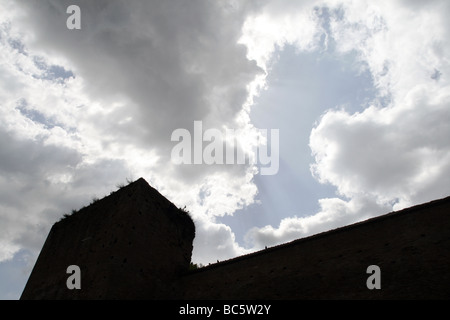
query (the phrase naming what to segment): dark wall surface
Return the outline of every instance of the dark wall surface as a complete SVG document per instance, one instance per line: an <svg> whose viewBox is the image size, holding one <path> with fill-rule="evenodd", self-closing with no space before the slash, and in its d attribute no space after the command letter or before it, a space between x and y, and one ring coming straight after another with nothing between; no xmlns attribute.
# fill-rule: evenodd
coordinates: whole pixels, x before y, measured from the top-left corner
<svg viewBox="0 0 450 320"><path fill-rule="evenodd" d="M305 238L195 270L189 271L195 228L193 221L186 212L177 208L144 180L140 179L54 224L42 249L22 295L22 299L284 299L450 299L450 197L391 213L355 224ZM69 265L78 265L81 270L81 290L69 290L65 283L70 275L65 272ZM379 266L381 289L369 289L365 283L372 274L367 273L367 268L372 265Z"/></svg>
<svg viewBox="0 0 450 320"><path fill-rule="evenodd" d="M186 213L176 207L143 180L139 179L127 186L54 224L43 247L20 299L144 299L180 297L180 290L175 280L188 269L191 260L192 244L195 233L194 223ZM81 271L81 290L69 290L66 285L66 281L70 275L66 272L68 265L78 265Z"/></svg>
<svg viewBox="0 0 450 320"><path fill-rule="evenodd" d="M392 213L356 224L313 236L199 269L183 277L186 299L446 299L450 298L450 197ZM366 273L369 265L377 265L380 269L380 279L381 289L368 289L366 282L373 272Z"/></svg>

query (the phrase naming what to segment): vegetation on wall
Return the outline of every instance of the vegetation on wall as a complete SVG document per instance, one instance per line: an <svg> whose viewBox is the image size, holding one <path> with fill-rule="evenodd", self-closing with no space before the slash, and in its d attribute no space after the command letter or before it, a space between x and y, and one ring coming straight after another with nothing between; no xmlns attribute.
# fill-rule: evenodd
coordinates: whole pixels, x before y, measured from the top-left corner
<svg viewBox="0 0 450 320"><path fill-rule="evenodd" d="M111 191L109 195L111 195L126 186L134 182L134 180L132 179L126 178L126 183L119 183L116 185L117 189L116 191ZM71 216L86 207L87 206L84 206L78 210L72 209L70 214L65 212L59 221L61 221ZM91 205L99 201L100 200L98 197L94 196L91 201L89 205Z"/></svg>

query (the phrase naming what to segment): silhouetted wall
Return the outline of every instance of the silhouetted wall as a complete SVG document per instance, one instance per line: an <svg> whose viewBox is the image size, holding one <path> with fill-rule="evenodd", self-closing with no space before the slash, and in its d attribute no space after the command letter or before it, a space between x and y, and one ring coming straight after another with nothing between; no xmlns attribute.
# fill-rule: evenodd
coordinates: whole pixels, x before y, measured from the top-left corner
<svg viewBox="0 0 450 320"><path fill-rule="evenodd" d="M137 181L98 201L55 224L50 232L20 299L432 299L450 299L450 197L388 214L359 223L305 238L195 270L189 271L195 228L191 218L152 188L142 178ZM78 265L81 269L81 290L69 290L65 283L70 275L65 272L69 265ZM366 271L369 265L378 265L381 271L381 289L369 290L365 284L370 275Z"/></svg>
<svg viewBox="0 0 450 320"><path fill-rule="evenodd" d="M154 189L142 178L127 186L54 224L43 247L20 299L142 299L181 298L181 291L175 280L189 268L195 229L194 224L188 215L176 207ZM78 265L81 270L81 290L69 290L66 285L66 280L70 275L65 272L69 265Z"/></svg>
<svg viewBox="0 0 450 320"><path fill-rule="evenodd" d="M186 299L433 299L450 299L450 197L392 213L349 226L330 231L220 263L199 269L184 276L182 280ZM365 273L370 265L380 266L381 289L368 289L366 282L371 273Z"/></svg>

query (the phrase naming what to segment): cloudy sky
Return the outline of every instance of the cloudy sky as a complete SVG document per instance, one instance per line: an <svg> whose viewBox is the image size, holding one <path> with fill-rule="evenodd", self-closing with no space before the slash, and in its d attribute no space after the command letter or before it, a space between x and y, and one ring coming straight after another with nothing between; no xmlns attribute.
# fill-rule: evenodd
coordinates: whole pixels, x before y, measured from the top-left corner
<svg viewBox="0 0 450 320"><path fill-rule="evenodd" d="M446 0L421 1L417 0L230 1L0 0L0 299L18 299L50 228L64 214L88 204L94 197L101 198L129 179L144 178L175 204L190 210L196 225L193 261L204 264L229 258L449 195L450 189L450 2ZM175 129L183 128L194 134L194 121L202 121L203 130L242 130L235 143L250 155L264 146L273 151L278 147L279 171L273 175L261 175L264 164L249 161L244 164L175 164L170 154L177 143L170 138ZM77 4L81 10L81 29L69 30L66 25L68 5ZM274 128L280 130L277 145L269 137ZM267 140L254 138L262 130L268 131Z"/></svg>

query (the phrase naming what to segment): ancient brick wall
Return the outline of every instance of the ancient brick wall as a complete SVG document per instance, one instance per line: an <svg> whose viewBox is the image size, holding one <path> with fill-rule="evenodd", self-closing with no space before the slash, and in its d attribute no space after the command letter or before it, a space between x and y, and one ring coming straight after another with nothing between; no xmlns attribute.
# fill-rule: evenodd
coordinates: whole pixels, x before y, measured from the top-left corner
<svg viewBox="0 0 450 320"><path fill-rule="evenodd" d="M53 225L22 295L22 299L307 299L450 299L450 197L388 214L359 223L305 238L195 270L189 271L195 228L191 218L152 188L142 178ZM69 276L66 272L68 265L78 265L81 270L81 289L69 290L65 284ZM381 289L368 289L366 282L369 276L367 269L371 264L380 267Z"/></svg>
<svg viewBox="0 0 450 320"><path fill-rule="evenodd" d="M191 261L192 243L195 233L195 227L190 217L184 212L176 207L143 180L139 179L127 186L54 224L43 247L20 299L129 299L180 298L180 291L176 281L181 273L187 270ZM66 272L68 265L79 265L81 272L81 290L69 290L66 285L66 281L69 276Z"/></svg>
<svg viewBox="0 0 450 320"><path fill-rule="evenodd" d="M450 299L450 197L444 199L392 213L363 222L313 236L213 265L199 269L184 276L182 280L186 299L433 299ZM366 282L371 273L366 273L368 265L376 265L380 267L381 275L381 289L368 289Z"/></svg>

